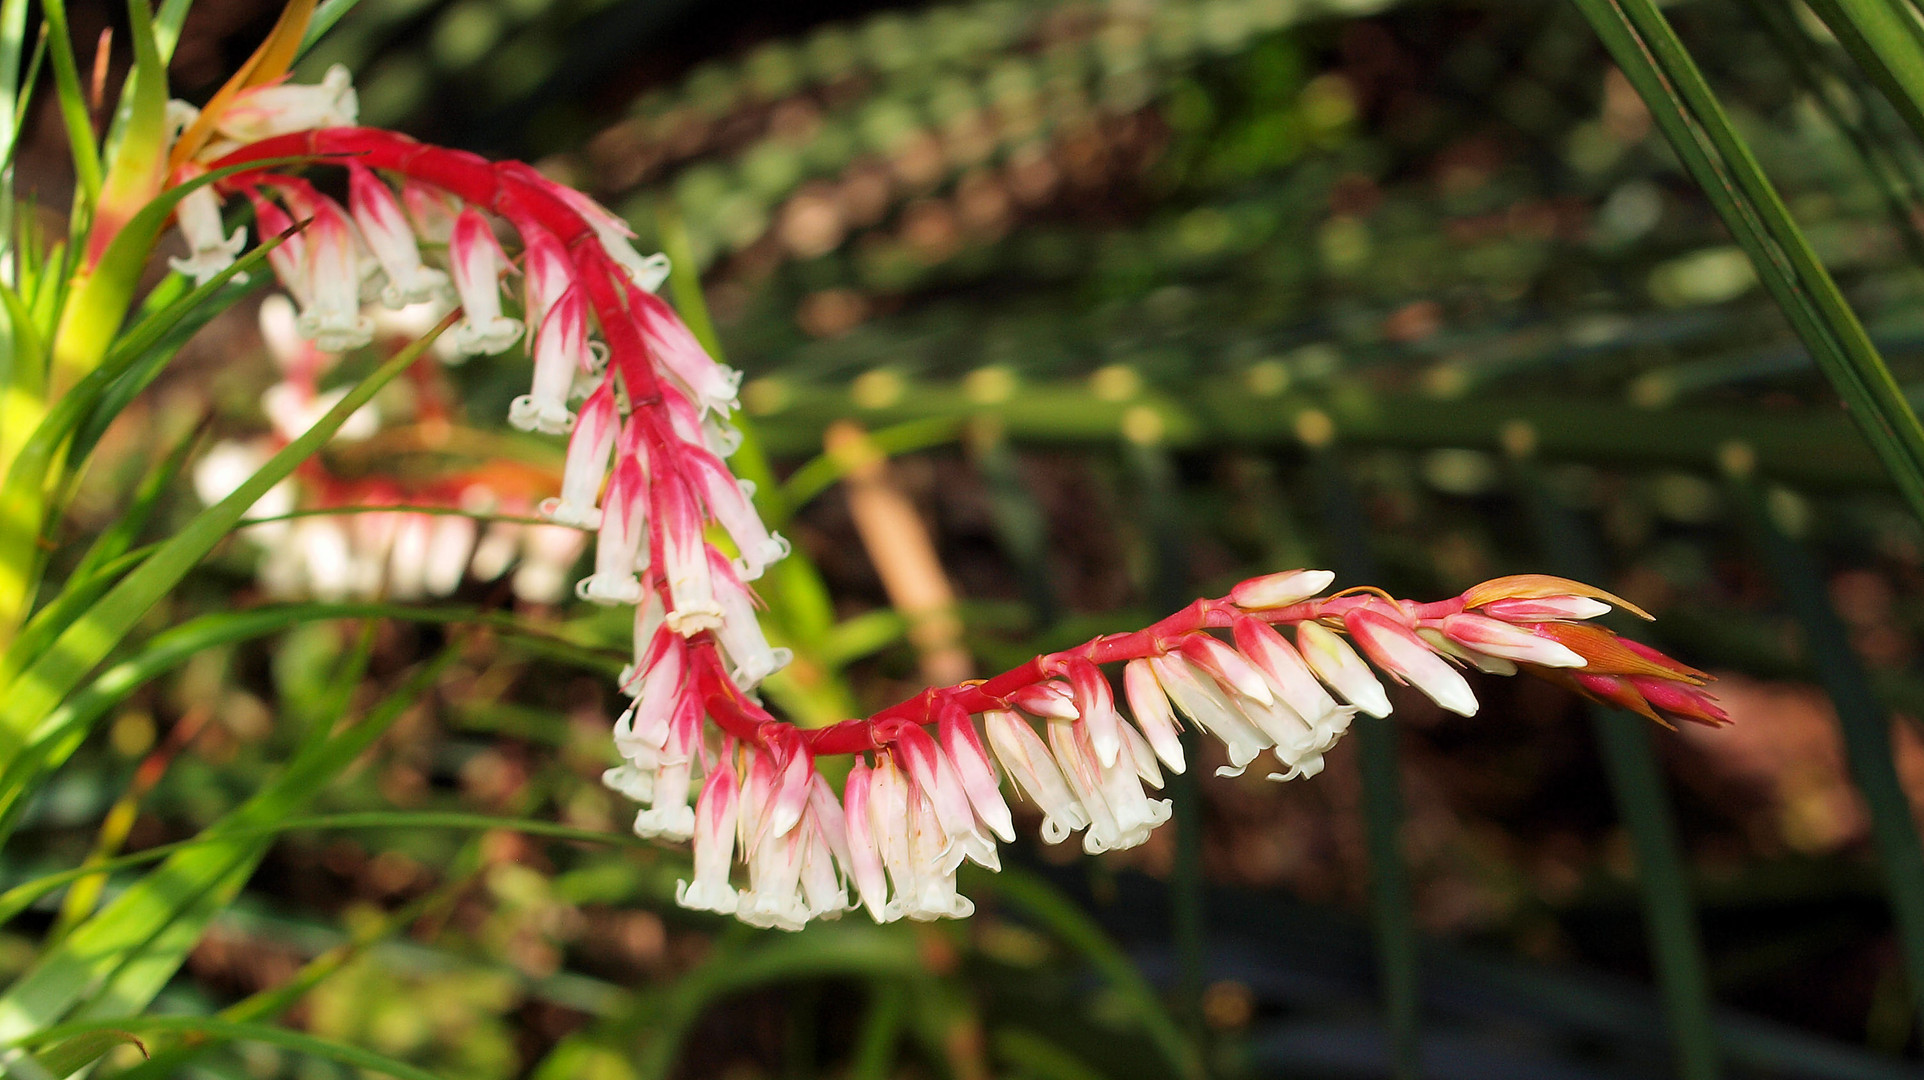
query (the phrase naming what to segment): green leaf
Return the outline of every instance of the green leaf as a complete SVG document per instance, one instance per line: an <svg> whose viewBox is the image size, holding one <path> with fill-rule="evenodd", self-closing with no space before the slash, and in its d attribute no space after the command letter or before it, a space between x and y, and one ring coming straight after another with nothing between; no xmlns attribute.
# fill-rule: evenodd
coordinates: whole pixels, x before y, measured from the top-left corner
<svg viewBox="0 0 1924 1080"><path fill-rule="evenodd" d="M1751 260L1760 278L1844 401L1844 405L1915 512L1924 519L1924 429L1861 324L1731 122L1695 64L1653 0L1575 0L1646 105L1665 136Z"/></svg>
<svg viewBox="0 0 1924 1080"><path fill-rule="evenodd" d="M203 418L167 455L154 465L135 490L120 517L95 539L71 573L74 578L85 578L128 552L151 517L163 496L170 490L207 430L207 421Z"/></svg>
<svg viewBox="0 0 1924 1080"><path fill-rule="evenodd" d="M1915 24L1917 13L1885 0L1808 0L1810 7L1835 34L1840 44L1882 91L1895 110L1920 138L1924 138L1924 45L1920 45Z"/></svg>
<svg viewBox="0 0 1924 1080"><path fill-rule="evenodd" d="M1149 1038L1178 1076L1192 1078L1204 1076L1202 1057L1158 999L1154 990L1130 959L1080 907L1038 877L1016 868L1007 868L984 883L997 895L1027 912L1042 928L1083 956L1111 988L1128 1005Z"/></svg>
<svg viewBox="0 0 1924 1080"><path fill-rule="evenodd" d="M80 1070L119 1046L132 1045L138 1048L144 1057L149 1055L146 1046L133 1033L117 1028L104 1028L99 1030L77 1034L36 1055L40 1063L53 1078L66 1077Z"/></svg>
<svg viewBox="0 0 1924 1080"><path fill-rule="evenodd" d="M174 1034L202 1040L263 1043L405 1080L441 1080L433 1074L401 1061L347 1044L324 1039L267 1024L187 1016L150 1016L63 1025L41 1033L36 1038L67 1038L94 1031L120 1029L151 1034Z"/></svg>
<svg viewBox="0 0 1924 1080"><path fill-rule="evenodd" d="M42 9L48 32L58 102L79 188L75 198L75 223L84 225L102 186L102 167L94 136L88 103L81 83L66 14L65 0L43 0Z"/></svg>
<svg viewBox="0 0 1924 1080"><path fill-rule="evenodd" d="M16 1043L54 1024L76 1008L83 1017L130 1014L146 1007L176 970L212 918L230 903L271 841L264 831L310 800L378 738L427 691L458 652L451 646L375 707L364 721L302 750L275 779L209 829L208 842L178 852L47 951L0 998L0 1041Z"/></svg>

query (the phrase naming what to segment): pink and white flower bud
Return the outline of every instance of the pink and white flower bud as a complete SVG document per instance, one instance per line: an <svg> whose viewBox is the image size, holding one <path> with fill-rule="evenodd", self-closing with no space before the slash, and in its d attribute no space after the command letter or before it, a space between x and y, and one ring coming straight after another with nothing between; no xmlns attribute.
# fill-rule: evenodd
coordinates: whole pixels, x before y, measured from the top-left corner
<svg viewBox="0 0 1924 1080"><path fill-rule="evenodd" d="M1109 846L1110 851L1136 847L1147 841L1154 829L1168 820L1172 811L1171 801L1150 799L1143 790L1144 776L1133 756L1134 743L1126 742L1116 762L1100 769L1101 795L1115 817L1118 832ZM1148 768L1154 770L1153 757Z"/></svg>
<svg viewBox="0 0 1924 1080"><path fill-rule="evenodd" d="M220 115L215 127L221 136L238 143L250 143L280 135L321 128L354 126L358 120L358 101L350 73L344 65L336 64L328 68L319 84L296 84L289 82L260 86L241 91Z"/></svg>
<svg viewBox="0 0 1924 1080"><path fill-rule="evenodd" d="M911 799L919 799L891 752L878 753L876 764L870 775L869 794L870 827L893 890L893 899L886 910L884 921L892 921L906 914L906 900L917 888L918 878L911 849L912 822L910 816Z"/></svg>
<svg viewBox="0 0 1924 1080"><path fill-rule="evenodd" d="M1239 618L1232 624L1232 634L1237 647L1269 680L1278 700L1314 726L1346 706L1339 706L1294 647L1268 624L1254 618Z"/></svg>
<svg viewBox="0 0 1924 1080"><path fill-rule="evenodd" d="M1271 745L1271 741L1222 691L1214 680L1179 656L1166 655L1151 658L1150 663L1158 682L1180 711L1199 727L1224 743L1230 764L1217 770L1219 775L1239 775L1246 766Z"/></svg>
<svg viewBox="0 0 1924 1080"><path fill-rule="evenodd" d="M708 550L714 595L723 612L721 622L715 631L717 643L730 666L730 676L739 688L750 689L792 661L793 651L785 647L771 647L756 613L756 602L752 593L738 578L730 561L711 546Z"/></svg>
<svg viewBox="0 0 1924 1080"><path fill-rule="evenodd" d="M679 476L660 475L651 488L655 502L654 543L671 596L666 624L685 637L721 626L725 613L715 595L710 557L696 500Z"/></svg>
<svg viewBox="0 0 1924 1080"><path fill-rule="evenodd" d="M403 180L401 199L415 233L423 243L440 246L450 246L460 209L458 201L438 188L427 185L412 178Z"/></svg>
<svg viewBox="0 0 1924 1080"><path fill-rule="evenodd" d="M1135 772L1142 782L1158 790L1164 788L1164 779L1153 749L1142 734L1131 725L1124 725L1122 729L1126 746L1124 753L1134 765Z"/></svg>
<svg viewBox="0 0 1924 1080"><path fill-rule="evenodd" d="M1475 715L1479 705L1474 693L1462 675L1409 628L1369 609L1359 609L1344 615L1345 625L1364 650L1378 665L1394 677L1413 685L1441 707L1465 716Z"/></svg>
<svg viewBox="0 0 1924 1080"><path fill-rule="evenodd" d="M299 306L306 307L311 303L312 290L308 282L306 251L307 240L304 231L294 231L295 223L287 212L257 189L249 187L247 195L255 210L257 227L263 242L276 237L282 238L280 243L268 252L267 260L283 287Z"/></svg>
<svg viewBox="0 0 1924 1080"><path fill-rule="evenodd" d="M662 750L656 774L652 806L638 813L633 826L634 833L643 838L659 838L679 842L691 838L695 826L693 809L688 805L693 767L693 757L700 744L703 716L695 695L683 695L669 724L669 736Z"/></svg>
<svg viewBox="0 0 1924 1080"><path fill-rule="evenodd" d="M950 869L965 856L974 856L982 845L969 843L970 839L981 840L975 829L974 812L954 766L933 739L918 724L904 724L893 734L892 747L915 789L930 801L942 831L950 842L942 848L946 869Z"/></svg>
<svg viewBox="0 0 1924 1080"><path fill-rule="evenodd" d="M1233 588L1229 598L1236 605L1247 610L1262 610L1286 607L1319 594L1333 582L1335 574L1325 570L1296 570L1260 576L1240 583Z"/></svg>
<svg viewBox="0 0 1924 1080"><path fill-rule="evenodd" d="M530 394L516 398L511 404L509 422L518 429L563 435L577 422L566 406L578 376L596 369L600 363L599 344L589 341L587 300L580 289L572 289L564 293L549 310L534 339L533 379Z"/></svg>
<svg viewBox="0 0 1924 1080"><path fill-rule="evenodd" d="M1065 665L1079 718L1087 727L1091 745L1100 764L1106 768L1114 764L1120 752L1122 722L1115 708L1112 692L1100 668L1084 659L1072 657Z"/></svg>
<svg viewBox="0 0 1924 1080"><path fill-rule="evenodd" d="M360 233L387 278L379 298L385 307L393 310L428 301L448 291L449 281L444 271L423 265L414 228L391 189L368 169L358 164L349 163L349 208Z"/></svg>
<svg viewBox="0 0 1924 1080"><path fill-rule="evenodd" d="M851 907L845 887L831 859L833 844L829 839L826 825L811 812L809 820L804 826L808 832L803 851L800 877L802 894L807 918L836 919Z"/></svg>
<svg viewBox="0 0 1924 1080"><path fill-rule="evenodd" d="M1558 642L1503 621L1474 614L1457 614L1442 619L1440 630L1448 639L1470 650L1511 661L1529 663L1547 667L1583 667L1588 664L1584 657Z"/></svg>
<svg viewBox="0 0 1924 1080"><path fill-rule="evenodd" d="M765 828L748 856L750 889L739 896L737 918L750 925L793 932L802 929L808 918L808 910L800 891L808 830L796 829L781 837L769 836Z"/></svg>
<svg viewBox="0 0 1924 1080"><path fill-rule="evenodd" d="M741 749L743 763L737 827L739 843L745 859L752 852L762 833L768 803L772 799L778 776L773 757L767 752L745 744Z"/></svg>
<svg viewBox="0 0 1924 1080"><path fill-rule="evenodd" d="M1267 678L1245 658L1213 636L1199 633L1183 636L1179 646L1186 660L1213 677L1225 689L1266 706L1274 701Z"/></svg>
<svg viewBox="0 0 1924 1080"><path fill-rule="evenodd" d="M850 877L854 880L862 904L876 923L887 923L899 917L899 912L892 913L889 908L887 882L883 864L881 846L872 823L870 804L871 771L864 757L858 755L845 781L843 794L848 845L850 854Z"/></svg>
<svg viewBox="0 0 1924 1080"><path fill-rule="evenodd" d="M1097 854L1114 848L1123 836L1122 829L1102 792L1104 772L1085 736L1077 733L1078 724L1058 721L1047 723L1049 746L1067 784L1090 821L1083 843L1084 853Z"/></svg>
<svg viewBox="0 0 1924 1080"><path fill-rule="evenodd" d="M778 534L769 531L751 501L753 486L747 481L737 480L719 460L703 451L690 449L686 458L693 463L701 484L703 502L710 514L727 532L741 554L737 562L738 572L743 581L753 581L761 577L766 567L786 556L790 549L788 542Z"/></svg>
<svg viewBox="0 0 1924 1080"><path fill-rule="evenodd" d="M739 896L729 882L733 858L739 795L739 788L730 753L724 753L721 762L709 772L697 801L693 842L694 879L677 881L676 900L681 907L730 914L736 910Z"/></svg>
<svg viewBox="0 0 1924 1080"><path fill-rule="evenodd" d="M642 257L629 242L636 236L628 223L580 191L560 184L552 184L549 189L572 206L590 226L603 250L625 271L636 286L650 293L655 293L670 274L669 260L662 254Z"/></svg>
<svg viewBox="0 0 1924 1080"><path fill-rule="evenodd" d="M529 223L520 227L523 246L523 296L524 316L529 326L541 327L554 304L576 283L576 269L560 241L550 231Z"/></svg>
<svg viewBox="0 0 1924 1080"><path fill-rule="evenodd" d="M636 573L637 562L648 534L646 514L647 484L640 462L635 457L625 456L617 465L608 486L607 503L597 536L594 573L577 584L577 595L582 599L606 605L639 603L643 588Z"/></svg>
<svg viewBox="0 0 1924 1080"><path fill-rule="evenodd" d="M668 738L670 724L688 686L688 661L686 643L677 635L667 633L654 636L639 667L624 668L621 690L634 700L634 730L637 736L657 748L662 747ZM638 679L632 674L636 669L642 673Z"/></svg>
<svg viewBox="0 0 1924 1080"><path fill-rule="evenodd" d="M603 514L596 506L615 445L619 422L613 379L605 379L583 405L570 439L565 461L560 496L541 503L540 513L557 523L582 528L599 528Z"/></svg>
<svg viewBox="0 0 1924 1080"><path fill-rule="evenodd" d="M734 410L741 376L739 372L718 363L709 356L678 316L665 302L646 294L631 295L649 351L658 364L686 389L695 403L704 411L724 415Z"/></svg>
<svg viewBox="0 0 1924 1080"><path fill-rule="evenodd" d="M984 727L997 758L1018 789L1036 803L1043 813L1042 837L1050 844L1059 843L1074 832L1089 825L1089 816L1065 780L1049 748L1026 720L1010 710L993 710L984 714Z"/></svg>
<svg viewBox="0 0 1924 1080"><path fill-rule="evenodd" d="M1478 610L1489 617L1513 623L1529 623L1545 621L1582 621L1598 617L1610 611L1612 606L1594 598L1572 595L1532 598L1519 598L1500 600L1483 605Z"/></svg>
<svg viewBox="0 0 1924 1080"><path fill-rule="evenodd" d="M909 861L913 885L907 890L900 890L899 901L907 918L918 921L931 921L942 918L965 918L975 911L972 902L958 894L955 879L956 861L951 861L952 839L943 828L929 799L911 791L908 835Z"/></svg>
<svg viewBox="0 0 1924 1080"><path fill-rule="evenodd" d="M176 206L176 223L191 253L186 258L174 257L168 261L172 269L193 277L197 286L205 284L233 264L246 245L246 228L238 227L230 234L223 233L221 202L211 185L203 185L184 196ZM185 182L206 172L196 164L183 167L176 180ZM246 275L240 274L234 280L245 281Z"/></svg>
<svg viewBox="0 0 1924 1080"><path fill-rule="evenodd" d="M1033 715L1052 719L1073 720L1080 715L1074 703L1071 688L1066 684L1052 679L1025 687L1007 696L1008 703Z"/></svg>
<svg viewBox="0 0 1924 1080"><path fill-rule="evenodd" d="M809 812L817 823L829 851L845 873L852 874L852 854L848 844L846 816L841 803L828 781L818 771L812 772L809 796Z"/></svg>
<svg viewBox="0 0 1924 1080"><path fill-rule="evenodd" d="M465 209L457 216L451 241L450 258L454 284L463 308L463 320L450 331L458 351L466 355L492 355L506 350L521 338L522 324L501 315L500 276L514 269L499 244L487 219L475 209Z"/></svg>
<svg viewBox="0 0 1924 1080"><path fill-rule="evenodd" d="M1172 772L1182 774L1186 766L1176 720L1168 699L1146 659L1136 659L1128 662L1124 670L1125 695L1136 722L1155 753Z"/></svg>
<svg viewBox="0 0 1924 1080"><path fill-rule="evenodd" d="M346 212L329 197L312 196L312 218L305 235L305 265L308 300L297 319L297 329L324 351L340 352L365 346L373 339L374 321L361 312L361 246Z"/></svg>
<svg viewBox="0 0 1924 1080"><path fill-rule="evenodd" d="M1002 794L992 765L969 714L953 702L946 702L938 718L937 738L942 750L951 762L977 819L1005 843L1012 843L1016 837L1012 817Z"/></svg>
<svg viewBox="0 0 1924 1080"><path fill-rule="evenodd" d="M806 748L798 739L794 745L788 748L788 759L781 767L776 785L766 811L768 815L764 828L765 834L777 837L784 836L801 821L809 804L814 774L813 758Z"/></svg>
<svg viewBox="0 0 1924 1080"><path fill-rule="evenodd" d="M1354 649L1335 632L1315 622L1306 622L1297 627L1297 644L1299 653L1319 679L1346 701L1372 716L1381 717L1389 715L1391 706L1382 685Z"/></svg>

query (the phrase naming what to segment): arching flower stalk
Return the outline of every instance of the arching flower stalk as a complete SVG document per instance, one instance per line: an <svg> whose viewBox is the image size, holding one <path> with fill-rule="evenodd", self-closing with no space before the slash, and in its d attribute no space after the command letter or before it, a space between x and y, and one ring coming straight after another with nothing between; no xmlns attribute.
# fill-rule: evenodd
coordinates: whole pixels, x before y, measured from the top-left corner
<svg viewBox="0 0 1924 1080"><path fill-rule="evenodd" d="M640 803L636 833L694 844L694 877L677 889L680 903L787 930L861 905L877 921L967 916L974 906L956 891L956 870L965 859L995 870L1016 829L998 773L1043 811L1042 838L1055 844L1078 832L1088 853L1139 846L1170 814L1162 776L1189 767L1176 732L1186 723L1224 743L1230 775L1258 764L1272 780L1314 776L1358 710L1382 717L1392 708L1378 671L1464 716L1479 706L1465 671L1536 674L1659 721L1727 722L1703 688L1708 676L1588 621L1627 601L1575 582L1535 574L1494 580L1449 600L1416 604L1368 588L1323 595L1334 575L1312 569L1258 577L1132 633L1108 635L980 681L930 690L871 716L806 731L773 717L754 697L755 685L788 660L763 637L749 584L788 547L765 527L723 460L739 442L729 423L739 376L711 359L668 305L654 295L665 264L639 256L622 221L590 200L520 163L491 161L351 124L352 96L333 75L323 87L267 90L180 174L300 157L348 169L351 213L305 182L262 169L237 172L213 190L254 201L265 229L302 218L309 229L276 253L272 265L303 310L296 325L325 349L364 344L370 325L360 302L406 303L454 290L465 312L451 339L465 353L500 353L525 337L534 366L530 392L513 403L512 424L569 438L564 478L544 510L556 523L596 532L595 572L577 586L583 600L635 607L634 662L619 681L632 703L614 727L623 761L604 782ZM205 206L188 219L194 273L211 273L236 247ZM832 754L856 757L839 797L814 766ZM711 524L732 541L732 556L707 542Z"/></svg>

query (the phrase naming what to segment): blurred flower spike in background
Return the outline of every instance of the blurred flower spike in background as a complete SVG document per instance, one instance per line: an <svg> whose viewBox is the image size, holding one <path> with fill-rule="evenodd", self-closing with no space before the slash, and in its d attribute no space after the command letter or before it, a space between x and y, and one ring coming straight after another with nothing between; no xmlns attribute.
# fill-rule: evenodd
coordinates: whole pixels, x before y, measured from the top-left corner
<svg viewBox="0 0 1924 1080"><path fill-rule="evenodd" d="M591 199L516 162L497 163L355 124L355 95L338 67L318 86L275 85L243 92L211 120L212 138L176 170L175 179L222 173L188 197L178 221L192 255L176 267L203 278L225 269L244 245L219 227L221 197L251 200L259 228L286 237L268 259L298 311L270 302L261 317L286 377L263 402L281 440L296 438L337 399L315 389L334 353L370 344L382 325L428 328L456 309L449 360L524 346L532 360L532 385L507 416L516 428L569 438L559 493L539 505L553 525L529 527L529 537L594 532L593 573L575 587L582 600L634 607L634 660L618 681L632 703L612 732L623 761L603 782L644 806L632 825L638 836L694 842L695 875L676 889L679 903L790 931L859 906L880 922L968 916L974 907L955 885L962 861L999 869L998 845L1016 838L1000 778L1041 808L1049 843L1080 833L1089 854L1140 846L1171 814L1162 771L1187 768L1177 730L1184 722L1223 743L1234 776L1270 752L1278 781L1315 775L1357 711L1385 717L1392 708L1377 671L1465 717L1479 708L1465 671L1536 674L1660 722L1726 723L1698 671L1587 621L1628 602L1573 581L1533 574L1488 581L1451 600L1417 604L1364 585L1323 597L1335 575L1311 569L1264 575L1134 633L1107 635L981 681L934 689L869 717L806 730L777 719L758 703L755 686L790 660L764 636L751 583L788 552L724 462L735 450L738 374L710 357L657 290L667 263L638 254L626 224ZM399 512L255 524L270 584L323 596L447 594L470 558L482 577L503 569L498 531L478 543L467 519ZM288 157L347 168L350 207L261 163ZM251 470L240 449L209 456L197 477L206 498L221 498ZM540 584L573 560L573 546L530 542ZM856 756L840 796L814 766L817 756ZM277 490L254 513L286 514L294 498ZM367 437L378 420L348 423L336 438ZM484 488L451 493L460 503L496 502ZM1124 692L1119 703L1103 665L1120 665ZM175 103L186 131L210 120ZM521 264L497 238L506 225ZM733 551L709 542L714 525Z"/></svg>

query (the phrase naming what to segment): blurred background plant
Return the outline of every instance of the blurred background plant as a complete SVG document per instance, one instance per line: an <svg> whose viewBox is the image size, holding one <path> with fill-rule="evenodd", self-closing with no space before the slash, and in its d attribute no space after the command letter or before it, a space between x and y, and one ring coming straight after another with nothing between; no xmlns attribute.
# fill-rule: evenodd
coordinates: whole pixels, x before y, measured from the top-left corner
<svg viewBox="0 0 1924 1080"><path fill-rule="evenodd" d="M1911 808L1924 785L1923 546L1899 403L1924 383L1917 13L1900 0L1692 1L1666 7L1717 99L1702 96L1650 3L1311 3L1293 0L711 6L614 0L331 0L295 77L354 70L366 123L537 165L614 206L677 267L669 291L733 365L767 469L735 459L799 554L764 579L773 631L798 657L768 691L791 716L825 722L1149 618L1255 572L1312 564L1424 598L1521 569L1587 576L1658 614L1655 643L1716 673L1734 728L1655 733L1544 686L1485 680L1474 720L1400 694L1397 726L1364 725L1313 784L1217 779L1177 786L1177 825L1136 852L1092 858L1020 843L965 923L755 933L673 907L686 853L625 839L622 803L599 785L627 621L558 602L574 552L535 542L515 515L556 483L557 448L504 435L498 420L527 377L518 357L418 366L295 478L304 508L412 505L476 516L329 515L254 526L137 619L107 674L67 701L95 729L31 797L8 794L0 1025L161 1015L123 1036L76 1035L6 1068L229 1077L474 1076L1902 1076L1915 1074L1924 990L1924 873ZM49 530L48 581L101 588L203 511L190 483L289 423L261 399L290 361L271 306L230 287L125 361L144 360L83 437L66 516ZM76 181L56 80L103 126L141 32L119 8L55 5L79 60L36 48L27 3L0 11L29 82L12 174L14 227L62 237ZM269 32L277 12L240 0L201 0L157 13L174 95L203 101ZM350 580L275 570L273 528L338 522L363 570ZM155 871L127 856L201 836ZM331 390L376 369L361 356L317 384ZM1868 442L1836 402L1887 421ZM426 556L441 520L475 524ZM1837 281L1797 261L1804 242Z"/></svg>

